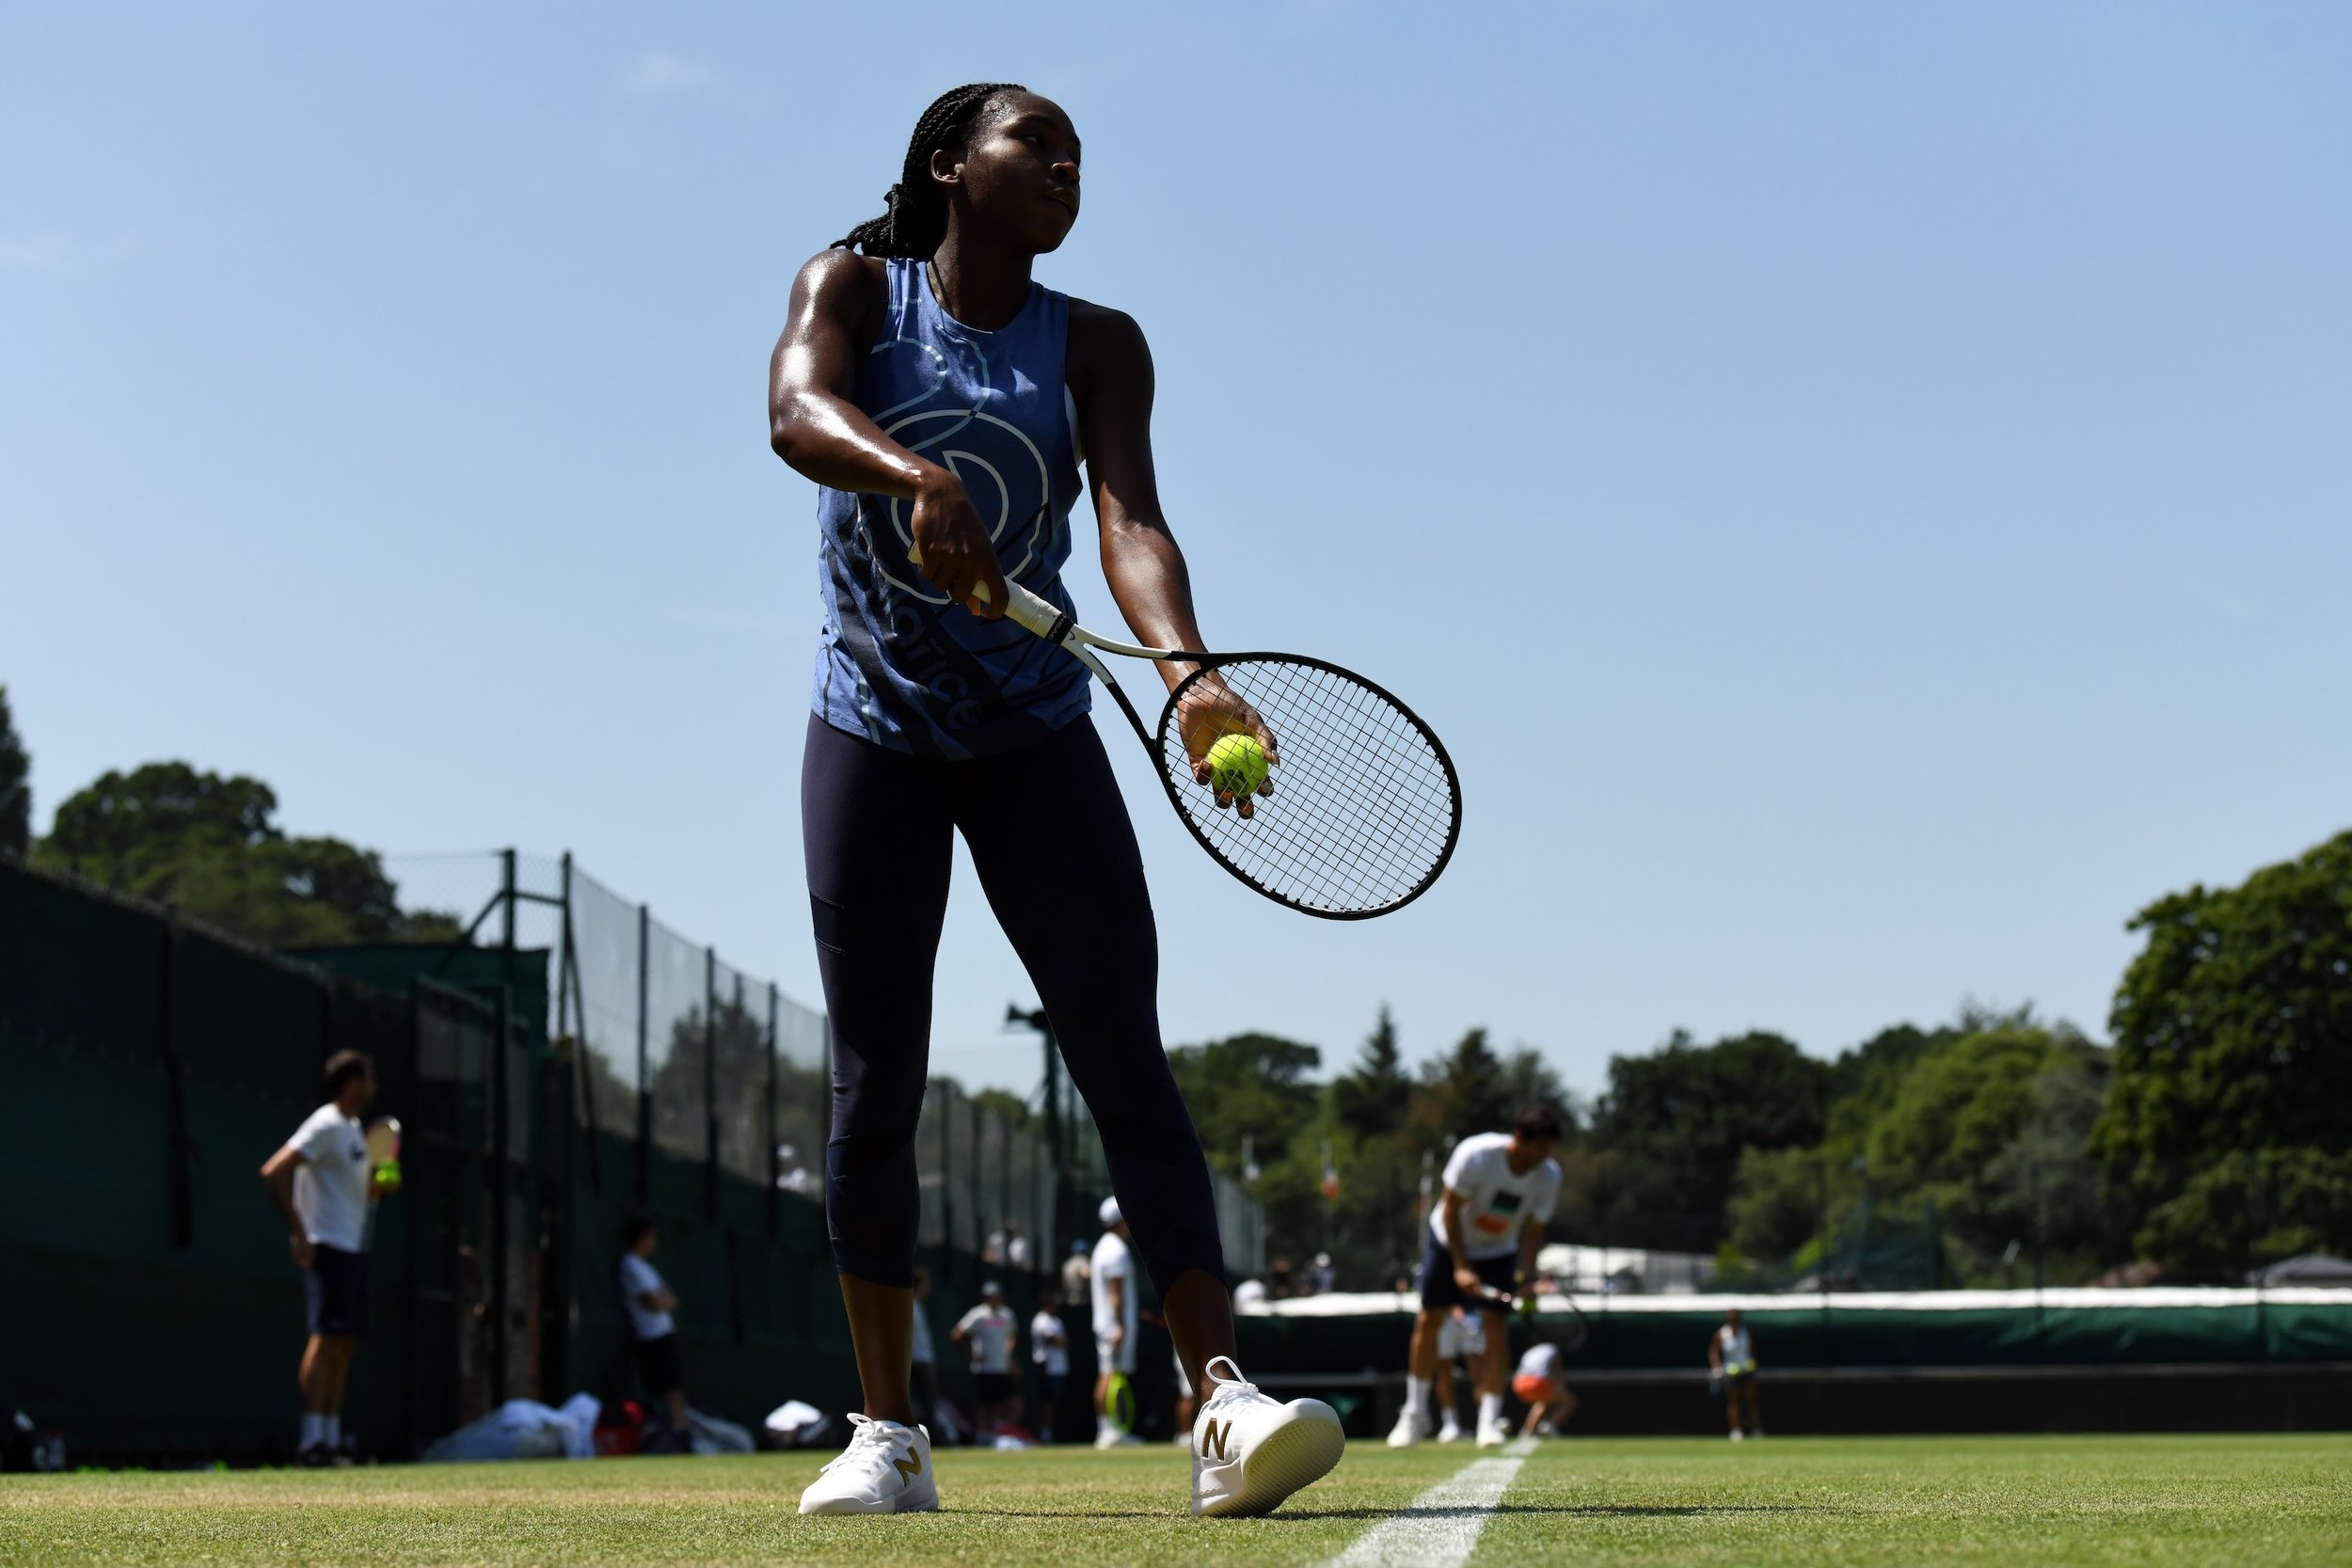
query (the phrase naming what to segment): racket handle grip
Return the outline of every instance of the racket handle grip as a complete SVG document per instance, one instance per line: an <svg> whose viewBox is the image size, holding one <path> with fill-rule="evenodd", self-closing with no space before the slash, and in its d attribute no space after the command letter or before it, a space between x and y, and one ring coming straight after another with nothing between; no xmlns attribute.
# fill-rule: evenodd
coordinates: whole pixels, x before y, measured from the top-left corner
<svg viewBox="0 0 2352 1568"><path fill-rule="evenodd" d="M1006 616L1035 635L1051 640L1062 615L1053 605L1020 583L1006 578L1009 600L1005 612ZM983 584L976 589L974 597L982 603L990 602L989 589ZM911 546L908 560L918 566L921 562L919 546Z"/></svg>

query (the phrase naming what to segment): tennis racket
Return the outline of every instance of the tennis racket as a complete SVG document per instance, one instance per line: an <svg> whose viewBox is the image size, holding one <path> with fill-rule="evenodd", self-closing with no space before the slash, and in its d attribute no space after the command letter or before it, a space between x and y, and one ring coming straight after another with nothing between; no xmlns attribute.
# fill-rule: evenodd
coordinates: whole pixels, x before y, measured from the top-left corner
<svg viewBox="0 0 2352 1568"><path fill-rule="evenodd" d="M1235 879L1279 904L1325 919L1362 919L1398 910L1426 891L1447 865L1458 838L1462 808L1460 784L1448 752L1433 730L1388 690L1327 660L1276 652L1217 653L1149 648L1097 636L1019 582L1008 578L1007 618L1081 660L1110 693L1152 759L1170 802L1196 841ZM1100 655L1194 665L1169 693L1154 725L1149 728ZM1247 735L1261 743L1271 768L1256 796L1225 794L1209 783L1208 750L1226 735Z"/></svg>
<svg viewBox="0 0 2352 1568"><path fill-rule="evenodd" d="M1590 1325L1572 1293L1565 1291L1558 1292L1569 1307L1571 1322L1546 1335L1565 1354L1572 1354L1583 1347L1590 1338ZM1490 1288L1479 1293L1477 1299L1483 1304L1511 1314L1515 1321L1522 1320L1532 1323L1538 1309L1539 1298L1531 1292L1524 1294L1505 1289Z"/></svg>

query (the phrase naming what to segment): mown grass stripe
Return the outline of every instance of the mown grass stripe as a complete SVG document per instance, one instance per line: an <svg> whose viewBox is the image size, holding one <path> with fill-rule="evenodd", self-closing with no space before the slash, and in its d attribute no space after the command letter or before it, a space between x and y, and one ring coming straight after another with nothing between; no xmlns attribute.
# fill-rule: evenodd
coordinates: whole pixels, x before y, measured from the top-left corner
<svg viewBox="0 0 2352 1568"><path fill-rule="evenodd" d="M1370 1529L1345 1551L1329 1560L1322 1568L1461 1568L1474 1548L1483 1528L1534 1447L1533 1438L1520 1438L1504 1447L1502 1457L1476 1460L1455 1475L1421 1494L1404 1511Z"/></svg>

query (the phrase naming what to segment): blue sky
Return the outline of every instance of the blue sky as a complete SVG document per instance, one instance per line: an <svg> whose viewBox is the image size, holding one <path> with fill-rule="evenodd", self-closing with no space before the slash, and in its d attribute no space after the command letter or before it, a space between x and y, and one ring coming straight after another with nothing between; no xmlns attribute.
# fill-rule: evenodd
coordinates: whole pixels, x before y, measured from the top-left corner
<svg viewBox="0 0 2352 1568"><path fill-rule="evenodd" d="M812 490L766 451L762 379L794 268L879 204L921 104L959 80L1020 79L1065 103L1088 145L1087 214L1042 280L1134 312L1155 345L1162 483L1215 641L1323 653L1395 687L1448 737L1469 791L1461 853L1437 891L1392 919L1329 926L1256 900L1197 854L1158 801L1141 755L1119 752L1155 880L1171 1040L1262 1026L1350 1053L1384 999L1419 1053L1481 1022L1596 1089L1611 1053L1759 1026L1830 1053L1891 1022L2025 1000L2101 1031L2135 908L2190 880L2230 880L2352 825L2352 13L2322 4L1257 6L888 8L10 8L0 11L0 668L35 758L38 816L103 768L170 755L269 780L289 825L404 852L496 846L561 849L741 965L814 999L795 784L817 615ZM1034 1050L993 1025L1026 985L963 877L940 964L935 1067L1026 1088ZM1084 547L1072 582L1090 625L1117 623Z"/></svg>

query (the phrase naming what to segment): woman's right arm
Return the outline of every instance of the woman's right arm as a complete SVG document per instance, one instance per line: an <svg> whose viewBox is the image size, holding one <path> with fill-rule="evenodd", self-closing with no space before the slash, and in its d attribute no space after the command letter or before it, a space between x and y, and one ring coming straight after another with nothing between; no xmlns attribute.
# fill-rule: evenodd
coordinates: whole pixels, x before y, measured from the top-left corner
<svg viewBox="0 0 2352 1568"><path fill-rule="evenodd" d="M831 249L814 258L799 272L791 293L787 322L771 356L770 401L771 449L806 479L838 490L894 497L914 502L909 523L921 555L921 576L954 599L991 618L1001 615L1007 596L992 542L960 481L946 467L928 461L891 439L853 401L858 354L876 308L874 273L866 260L845 249ZM986 603L973 604L975 594L985 588Z"/></svg>

